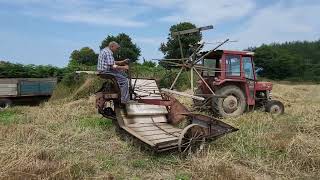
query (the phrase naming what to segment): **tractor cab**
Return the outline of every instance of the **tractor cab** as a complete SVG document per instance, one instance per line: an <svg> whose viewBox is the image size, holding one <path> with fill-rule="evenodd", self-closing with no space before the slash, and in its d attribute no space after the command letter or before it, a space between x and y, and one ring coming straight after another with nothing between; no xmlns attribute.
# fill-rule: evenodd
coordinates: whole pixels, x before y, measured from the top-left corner
<svg viewBox="0 0 320 180"><path fill-rule="evenodd" d="M256 80L256 77L254 69L253 57L254 53L253 52L241 51L218 50L217 50L204 57L202 64L207 70L203 70L203 76L208 78L215 77L221 80L236 79L236 80L245 79Z"/></svg>
<svg viewBox="0 0 320 180"><path fill-rule="evenodd" d="M254 60L254 52L244 51L216 50L206 55L200 63L202 67L201 74L206 81L206 82L214 91L217 96L228 96L224 99L223 97L213 99L213 109L223 116L236 116L253 107L265 107L267 111L271 111L269 107L274 107L266 104L275 102L271 100L272 82L258 82L255 71ZM210 94L210 90L203 81L198 81L198 94ZM274 113L283 113L283 105L276 101L277 107L273 109ZM204 52L205 55L207 52Z"/></svg>

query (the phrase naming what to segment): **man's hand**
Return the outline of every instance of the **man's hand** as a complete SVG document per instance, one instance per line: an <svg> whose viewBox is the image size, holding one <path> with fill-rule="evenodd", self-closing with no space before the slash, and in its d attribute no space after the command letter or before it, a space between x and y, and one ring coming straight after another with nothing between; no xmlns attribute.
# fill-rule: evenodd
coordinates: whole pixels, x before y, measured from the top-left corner
<svg viewBox="0 0 320 180"><path fill-rule="evenodd" d="M121 66L123 66L129 64L130 60L131 59L124 59L126 60L119 61L115 61L115 64Z"/></svg>
<svg viewBox="0 0 320 180"><path fill-rule="evenodd" d="M130 59L126 59L123 61L125 64L129 64L130 63Z"/></svg>
<svg viewBox="0 0 320 180"><path fill-rule="evenodd" d="M129 70L129 66L128 65L120 66L115 64L114 66L113 64L113 69L122 70Z"/></svg>

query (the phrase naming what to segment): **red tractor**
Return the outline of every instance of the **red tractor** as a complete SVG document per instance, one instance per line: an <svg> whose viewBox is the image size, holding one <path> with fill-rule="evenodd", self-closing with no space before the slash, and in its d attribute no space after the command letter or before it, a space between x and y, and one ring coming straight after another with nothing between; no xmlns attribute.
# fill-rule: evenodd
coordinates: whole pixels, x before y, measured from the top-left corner
<svg viewBox="0 0 320 180"><path fill-rule="evenodd" d="M258 82L256 77L255 68L253 60L254 54L253 52L241 51L217 50L205 55L202 61L201 77L206 81L198 80L198 88L194 91L197 96L207 97L211 95L213 90L215 95L206 103L211 103L212 110L217 114L223 117L229 117L241 115L246 111L257 108L262 108L266 111L276 115L282 114L284 111L284 106L280 101L272 100L272 82ZM195 104L200 105L199 101L195 100Z"/></svg>
<svg viewBox="0 0 320 180"><path fill-rule="evenodd" d="M190 52L193 53L186 58L184 58L182 45L180 37L192 33L199 33L204 30L212 29L214 26L208 26L206 27L196 28L182 31L172 32L172 35L178 38L180 46L181 55L181 59L167 59L161 60L162 63L166 63L172 66L181 68L171 86L170 89L165 91L173 93L180 94L172 91L179 77L183 71L190 71L191 88L195 94L189 97L193 98L195 105L205 107L209 105L214 112L216 114L223 117L231 117L240 115L247 111L257 108L262 108L266 111L276 115L282 114L284 111L284 106L280 101L272 100L272 96L271 92L272 88L272 83L268 82L258 82L257 79L253 60L254 52L242 51L216 50L230 40L226 40L213 49L207 52L200 52L206 42L199 43L195 45L190 45ZM194 71L198 77L197 88L194 88Z"/></svg>

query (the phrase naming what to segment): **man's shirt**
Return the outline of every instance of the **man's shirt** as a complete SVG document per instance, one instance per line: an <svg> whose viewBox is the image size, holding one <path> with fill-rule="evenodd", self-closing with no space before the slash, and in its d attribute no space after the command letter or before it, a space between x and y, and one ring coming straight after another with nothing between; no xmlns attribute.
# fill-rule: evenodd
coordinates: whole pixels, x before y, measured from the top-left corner
<svg viewBox="0 0 320 180"><path fill-rule="evenodd" d="M113 56L113 52L107 47L101 50L99 55L98 60L97 70L100 71L110 72L112 71L112 67L115 63L114 57Z"/></svg>

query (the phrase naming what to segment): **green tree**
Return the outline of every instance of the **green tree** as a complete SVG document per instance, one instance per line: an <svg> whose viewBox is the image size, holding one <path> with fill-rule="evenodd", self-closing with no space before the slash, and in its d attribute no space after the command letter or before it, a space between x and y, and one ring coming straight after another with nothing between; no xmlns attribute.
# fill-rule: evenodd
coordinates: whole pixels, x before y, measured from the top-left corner
<svg viewBox="0 0 320 180"><path fill-rule="evenodd" d="M176 59L181 58L180 47L178 37L171 34L171 32L191 29L197 27L193 24L188 22L183 22L178 24L177 24L170 27L170 32L168 36L167 41L166 43L161 43L160 47L160 51L165 55L165 58L170 59ZM184 57L189 57L190 53L189 49L190 49L189 45L193 45L199 42L202 38L202 34L200 33L191 33L193 34L189 34L181 35L181 38L180 36L183 51Z"/></svg>
<svg viewBox="0 0 320 180"><path fill-rule="evenodd" d="M71 54L70 59L73 60L74 60L80 64L86 65L90 66L95 65L97 64L98 56L94 51L94 50L88 47L84 47L79 50L74 50Z"/></svg>
<svg viewBox="0 0 320 180"><path fill-rule="evenodd" d="M59 81L64 75L66 71L62 68L55 67L50 65L41 65L37 66L32 64L29 65L15 64L9 62L1 61L0 64L0 78L38 78L57 77Z"/></svg>
<svg viewBox="0 0 320 180"><path fill-rule="evenodd" d="M272 79L279 79L304 80L319 81L320 77L318 71L319 73L320 57L320 41L308 42L306 41L302 42L296 41L298 42L288 42L280 44L276 44L276 43L268 45L263 45L259 47L248 48L255 52L255 60L256 66L264 68L264 70L261 75Z"/></svg>
<svg viewBox="0 0 320 180"><path fill-rule="evenodd" d="M116 60L123 60L127 58L131 59L133 62L137 61L141 53L141 51L139 47L135 44L133 43L131 38L126 34L125 33L121 33L116 36L108 35L106 39L103 40L101 44L100 49L102 49L108 46L111 41L116 41L121 47L120 49L114 56Z"/></svg>

